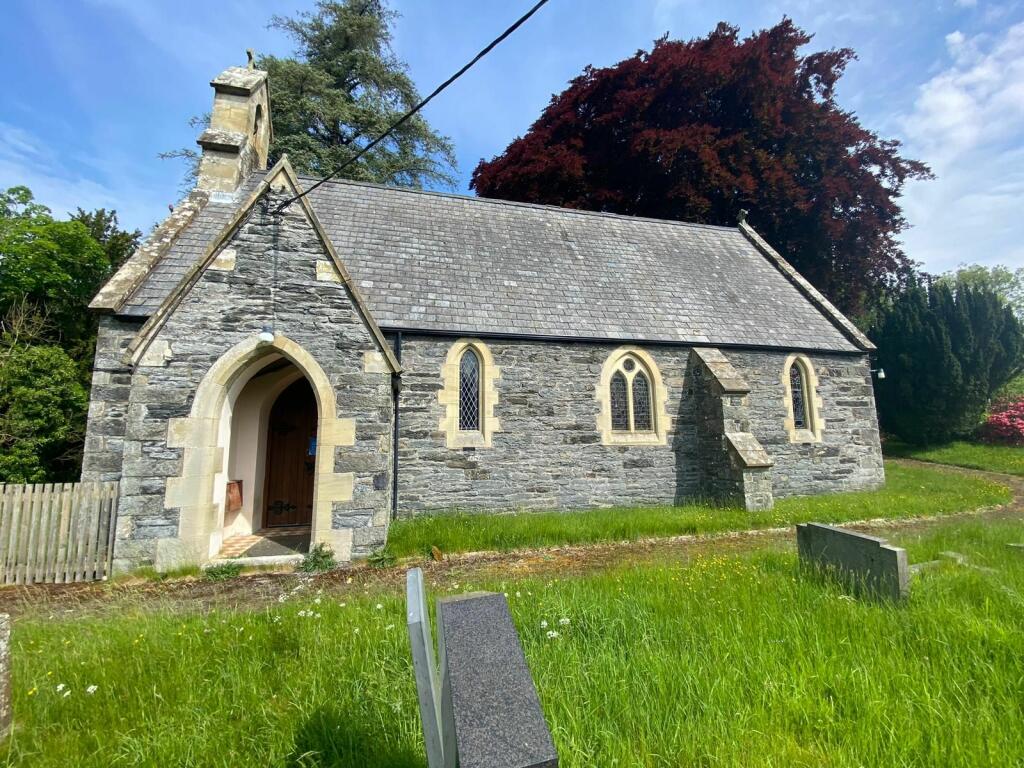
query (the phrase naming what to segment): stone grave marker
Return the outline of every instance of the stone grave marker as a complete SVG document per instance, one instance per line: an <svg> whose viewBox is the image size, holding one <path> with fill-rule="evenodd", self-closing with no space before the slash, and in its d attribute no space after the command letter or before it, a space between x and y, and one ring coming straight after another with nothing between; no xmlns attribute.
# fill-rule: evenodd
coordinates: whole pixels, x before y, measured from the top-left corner
<svg viewBox="0 0 1024 768"><path fill-rule="evenodd" d="M854 588L879 597L897 600L907 597L909 589L909 571L905 549L891 546L883 539L823 524L808 523L797 525L798 552L801 562L833 571L850 583Z"/></svg>
<svg viewBox="0 0 1024 768"><path fill-rule="evenodd" d="M558 758L522 648L504 594L477 593L463 596L443 598L438 601L438 639L441 661L443 724L454 737L459 762L446 762L449 768L557 768Z"/></svg>
<svg viewBox="0 0 1024 768"><path fill-rule="evenodd" d="M558 768L558 759L505 597L494 593L476 593L437 600L439 675L434 659L422 572L417 568L407 573L407 613L420 708L430 768Z"/></svg>
<svg viewBox="0 0 1024 768"><path fill-rule="evenodd" d="M0 740L4 739L10 732L12 721L10 671L10 634L11 628L9 615L0 614Z"/></svg>

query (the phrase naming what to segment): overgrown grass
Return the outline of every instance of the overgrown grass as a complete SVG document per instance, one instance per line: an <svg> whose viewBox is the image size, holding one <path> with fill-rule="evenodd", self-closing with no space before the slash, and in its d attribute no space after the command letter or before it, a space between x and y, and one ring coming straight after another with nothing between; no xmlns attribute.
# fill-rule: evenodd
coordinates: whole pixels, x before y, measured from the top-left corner
<svg viewBox="0 0 1024 768"><path fill-rule="evenodd" d="M571 512L549 512L508 515L457 514L425 516L410 520L397 520L390 528L388 546L398 556L427 554L433 545L445 552L499 550L586 543L772 527L808 521L837 522L873 518L900 518L951 513L1006 502L1011 496L1005 487L981 479L956 476L936 470L898 466L890 463L886 466L887 483L882 490L778 500L772 511L752 513L739 509L691 505L676 507L616 508Z"/></svg>
<svg viewBox="0 0 1024 768"><path fill-rule="evenodd" d="M995 571L985 572L948 565L917 578L905 606L850 599L839 586L799 573L794 555L766 549L732 557L701 556L693 561L624 566L586 577L463 584L457 590L490 589L506 592L564 766L859 766L868 765L1015 766L1024 750L1024 558L1001 543L1023 539L1020 523L950 523L939 531L907 540L913 554L928 556L941 549L959 549ZM15 623L13 645L15 734L0 754L11 766L308 766L425 767L401 595L319 598L299 590L264 612L196 615L123 615L88 621L23 620Z"/></svg>
<svg viewBox="0 0 1024 768"><path fill-rule="evenodd" d="M1024 476L1024 447L1002 446L968 442L955 442L942 446L923 448L897 442L887 442L884 449L888 456L910 458L925 461Z"/></svg>

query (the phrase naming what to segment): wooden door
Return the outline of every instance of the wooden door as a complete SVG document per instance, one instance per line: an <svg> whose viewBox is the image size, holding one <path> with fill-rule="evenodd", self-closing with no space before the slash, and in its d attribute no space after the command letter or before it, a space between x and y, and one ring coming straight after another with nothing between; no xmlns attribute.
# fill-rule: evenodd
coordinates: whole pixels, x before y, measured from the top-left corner
<svg viewBox="0 0 1024 768"><path fill-rule="evenodd" d="M307 525L311 523L312 514L317 425L317 408L315 396L308 381L304 377L291 385L279 395L272 408L269 420L267 440L264 527Z"/></svg>

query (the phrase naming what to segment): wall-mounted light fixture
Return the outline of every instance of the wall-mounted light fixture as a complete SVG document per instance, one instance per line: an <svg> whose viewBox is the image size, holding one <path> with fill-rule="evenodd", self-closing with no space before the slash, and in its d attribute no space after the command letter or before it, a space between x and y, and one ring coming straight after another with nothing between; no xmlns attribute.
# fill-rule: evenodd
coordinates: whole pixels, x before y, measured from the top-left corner
<svg viewBox="0 0 1024 768"><path fill-rule="evenodd" d="M876 375L879 380L885 380L886 376L884 368L880 368L876 369L870 369L870 372Z"/></svg>

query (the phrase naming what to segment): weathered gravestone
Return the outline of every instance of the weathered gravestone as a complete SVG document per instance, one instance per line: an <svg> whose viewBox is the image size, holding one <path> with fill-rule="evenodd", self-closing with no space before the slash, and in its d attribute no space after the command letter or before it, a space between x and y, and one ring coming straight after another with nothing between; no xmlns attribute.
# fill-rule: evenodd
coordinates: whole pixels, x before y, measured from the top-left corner
<svg viewBox="0 0 1024 768"><path fill-rule="evenodd" d="M0 614L0 739L5 738L9 733L12 721L11 698L10 669L10 617L5 614Z"/></svg>
<svg viewBox="0 0 1024 768"><path fill-rule="evenodd" d="M909 572L906 553L904 549L888 545L886 540L831 526L814 523L797 524L797 540L799 557L802 562L831 571L849 583L857 590L881 597L898 600L907 596L909 588Z"/></svg>
<svg viewBox="0 0 1024 768"><path fill-rule="evenodd" d="M493 593L477 593L438 600L437 610L440 675L434 662L421 570L412 568L407 577L408 620L429 768L558 768L558 757L504 595Z"/></svg>

